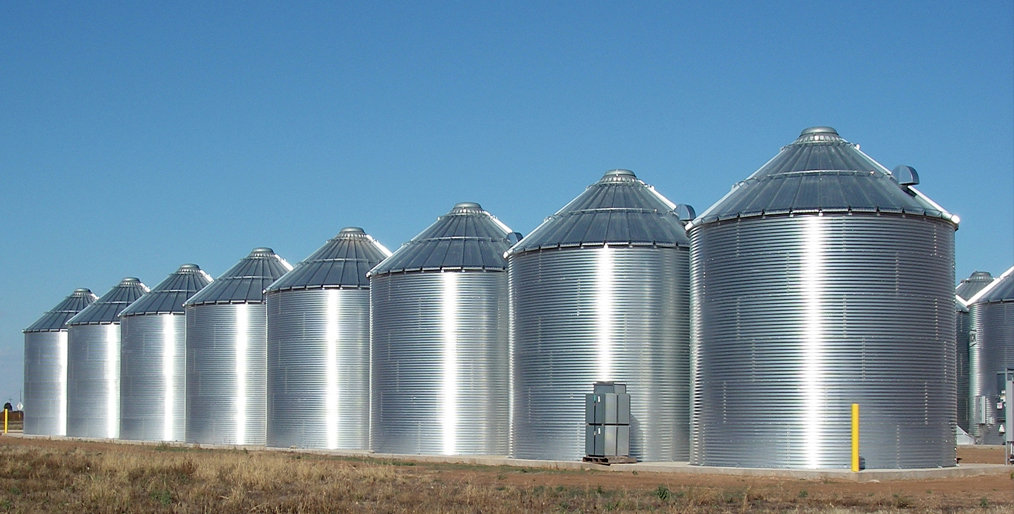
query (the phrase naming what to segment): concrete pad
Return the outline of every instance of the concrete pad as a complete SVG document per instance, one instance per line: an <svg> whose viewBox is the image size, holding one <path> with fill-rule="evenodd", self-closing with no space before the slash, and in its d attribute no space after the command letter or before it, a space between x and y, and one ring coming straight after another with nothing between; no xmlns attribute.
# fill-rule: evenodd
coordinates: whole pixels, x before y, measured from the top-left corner
<svg viewBox="0 0 1014 514"><path fill-rule="evenodd" d="M425 455L385 454L362 450L331 450L288 448L269 448L262 446L213 445L176 442L131 441L115 439L78 438L55 436L38 436L9 433L5 436L33 439L100 442L129 445L162 446L197 449L236 450L285 452L326 456L427 463L456 464L566 470L589 470L612 472L708 475L730 475L808 480L831 480L861 482L875 482L947 478L1014 473L1014 467L1000 464L967 464L944 468L920 469L881 469L856 472L842 469L805 470L799 469L712 467L691 465L687 462L641 462L633 464L605 465L574 461L512 459L505 456Z"/></svg>

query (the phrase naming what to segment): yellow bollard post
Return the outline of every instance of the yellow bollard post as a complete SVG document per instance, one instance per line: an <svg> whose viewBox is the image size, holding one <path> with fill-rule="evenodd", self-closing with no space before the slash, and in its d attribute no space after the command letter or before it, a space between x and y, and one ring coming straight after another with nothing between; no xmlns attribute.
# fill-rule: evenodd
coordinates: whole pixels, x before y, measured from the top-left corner
<svg viewBox="0 0 1014 514"><path fill-rule="evenodd" d="M860 472L859 451L859 404L852 404L851 411L851 468L853 472Z"/></svg>
<svg viewBox="0 0 1014 514"><path fill-rule="evenodd" d="M6 409L4 409L4 434L8 434L8 412L10 412Z"/></svg>

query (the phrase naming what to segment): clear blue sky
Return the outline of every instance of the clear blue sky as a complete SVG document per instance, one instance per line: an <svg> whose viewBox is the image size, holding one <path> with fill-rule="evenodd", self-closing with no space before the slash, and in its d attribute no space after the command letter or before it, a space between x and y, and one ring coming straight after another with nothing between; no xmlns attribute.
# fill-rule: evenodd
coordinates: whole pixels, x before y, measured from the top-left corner
<svg viewBox="0 0 1014 514"><path fill-rule="evenodd" d="M0 397L17 400L22 381L22 330L78 286L103 294L125 276L136 276L152 287L185 262L195 262L216 277L256 246L270 246L294 265L347 225L361 226L393 250L460 201L477 201L515 230L526 233L611 168L629 168L672 200L705 209L809 126L830 125L888 168L904 163L919 169L924 193L963 218L957 237L957 279L979 268L998 274L1014 263L1014 10L1010 2L768 2L769 6L708 1L706 8L677 2L393 2L297 2L184 3L180 2L8 2L0 3L0 274Z"/></svg>

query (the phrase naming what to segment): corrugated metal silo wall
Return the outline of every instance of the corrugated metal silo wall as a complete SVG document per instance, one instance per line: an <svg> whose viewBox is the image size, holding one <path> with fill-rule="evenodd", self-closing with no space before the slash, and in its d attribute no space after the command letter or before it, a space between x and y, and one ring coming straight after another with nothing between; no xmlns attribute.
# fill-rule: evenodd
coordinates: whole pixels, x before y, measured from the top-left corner
<svg viewBox="0 0 1014 514"><path fill-rule="evenodd" d="M856 215L804 215L732 220L704 225L691 230L692 324L691 366L693 381L691 432L691 463L701 465L788 468L848 468L850 464L850 404L861 404L860 450L868 468L927 468L955 465L955 361L953 285L954 227L944 221L919 217Z"/></svg>
<svg viewBox="0 0 1014 514"><path fill-rule="evenodd" d="M120 370L121 402L120 438L127 440L160 441L181 441L185 440L186 376L186 326L184 314L160 314L128 316L121 319L121 366Z"/></svg>
<svg viewBox="0 0 1014 514"><path fill-rule="evenodd" d="M266 318L264 304L206 304L185 307L187 340L186 359L187 376L186 441L191 443L216 444L264 445L266 440Z"/></svg>
<svg viewBox="0 0 1014 514"><path fill-rule="evenodd" d="M67 339L68 335L66 331L50 331L46 332L25 332L24 375L24 433L32 435L59 436L66 435L66 385Z"/></svg>
<svg viewBox="0 0 1014 514"><path fill-rule="evenodd" d="M267 294L268 338L267 342L268 354L267 397L269 417L267 429L267 446L290 447L327 449L364 450L369 448L369 411L370 407L369 356L369 289L319 289L272 292Z"/></svg>
<svg viewBox="0 0 1014 514"><path fill-rule="evenodd" d="M117 438L119 430L119 404L120 324L102 324L98 325L75 325L68 328L67 405L67 435L73 437L102 438Z"/></svg>
<svg viewBox="0 0 1014 514"><path fill-rule="evenodd" d="M960 427L967 432L969 428L969 348L970 312L957 310L955 314L956 334L956 352L957 422Z"/></svg>
<svg viewBox="0 0 1014 514"><path fill-rule="evenodd" d="M384 453L506 455L508 448L509 410L508 325L507 274L501 271L479 272L386 273L371 279L371 349L372 403L371 446L374 451Z"/></svg>
<svg viewBox="0 0 1014 514"><path fill-rule="evenodd" d="M643 248L588 248L526 252L509 258L513 384L512 457L528 459L580 460L585 454L585 394L591 392L593 382L603 380L626 382L631 399L631 456L644 461L687 461L689 449L689 334L688 251L684 248L657 249Z"/></svg>
<svg viewBox="0 0 1014 514"><path fill-rule="evenodd" d="M997 302L994 303L973 304L970 309L973 329L975 333L974 344L970 345L969 360L970 368L969 405L972 416L970 433L975 437L977 444L986 444L997 445L1004 444L1003 435L999 433L999 425L1004 423L1002 410L996 409L1004 371L1008 368L1014 368L1014 302ZM984 403L986 418L994 418L984 420L974 414L978 404Z"/></svg>

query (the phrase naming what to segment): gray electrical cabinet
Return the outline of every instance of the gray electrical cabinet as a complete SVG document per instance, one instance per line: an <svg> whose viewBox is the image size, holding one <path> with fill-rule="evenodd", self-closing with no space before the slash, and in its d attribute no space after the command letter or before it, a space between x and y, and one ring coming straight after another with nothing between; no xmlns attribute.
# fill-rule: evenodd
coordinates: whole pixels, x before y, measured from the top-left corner
<svg viewBox="0 0 1014 514"><path fill-rule="evenodd" d="M597 462L606 464L622 462L634 462L635 460L629 457L630 445L630 396L626 391L626 384L611 382L595 382L593 386L593 393L586 395L586 454L585 461Z"/></svg>

